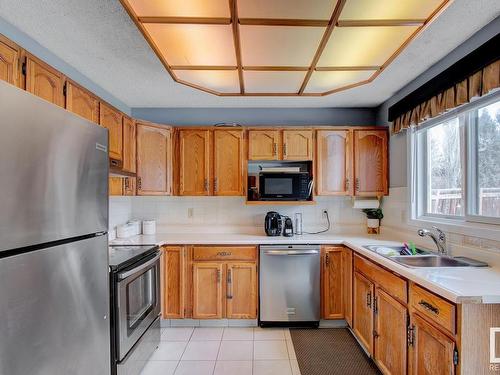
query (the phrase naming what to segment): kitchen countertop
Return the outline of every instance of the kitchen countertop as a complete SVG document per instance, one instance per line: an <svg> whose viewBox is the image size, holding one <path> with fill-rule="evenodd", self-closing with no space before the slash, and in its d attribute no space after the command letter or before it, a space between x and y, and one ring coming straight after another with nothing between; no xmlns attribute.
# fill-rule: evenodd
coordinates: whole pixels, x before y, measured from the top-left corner
<svg viewBox="0 0 500 375"><path fill-rule="evenodd" d="M500 303L500 269L496 267L480 268L469 267L431 268L408 268L363 247L367 245L401 245L401 242L392 241L388 238L365 235L338 234L305 235L290 237L270 237L261 235L225 233L198 234L194 233L169 233L171 234L139 235L124 239L116 239L110 244L127 244L134 245L138 244L171 245L208 245L212 244L221 245L246 245L275 244L341 244L372 260L406 278L417 283L443 297L455 303L481 303L485 304Z"/></svg>

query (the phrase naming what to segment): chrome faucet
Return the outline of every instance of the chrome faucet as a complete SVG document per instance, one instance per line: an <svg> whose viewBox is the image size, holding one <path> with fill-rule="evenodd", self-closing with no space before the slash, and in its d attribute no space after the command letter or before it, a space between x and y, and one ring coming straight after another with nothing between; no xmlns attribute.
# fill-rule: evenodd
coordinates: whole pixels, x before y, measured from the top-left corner
<svg viewBox="0 0 500 375"><path fill-rule="evenodd" d="M422 237L427 236L428 236L433 240L437 247L439 255L448 255L447 247L446 242L446 234L441 230L435 226L433 226L433 228L437 233L437 237L434 232L426 229L418 229L417 234Z"/></svg>

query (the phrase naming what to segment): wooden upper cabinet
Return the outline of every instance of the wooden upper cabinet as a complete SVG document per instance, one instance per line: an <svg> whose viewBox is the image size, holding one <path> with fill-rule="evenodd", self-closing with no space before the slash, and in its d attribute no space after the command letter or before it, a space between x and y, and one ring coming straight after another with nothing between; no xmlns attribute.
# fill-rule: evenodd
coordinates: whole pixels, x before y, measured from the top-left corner
<svg viewBox="0 0 500 375"><path fill-rule="evenodd" d="M137 195L167 195L171 194L172 188L171 180L172 172L172 149L171 132L170 128L151 125L137 122L136 126L137 148Z"/></svg>
<svg viewBox="0 0 500 375"><path fill-rule="evenodd" d="M348 130L321 130L317 132L317 175L316 179L317 183L317 195L348 195L352 194L353 189L351 165L352 167L352 132Z"/></svg>
<svg viewBox="0 0 500 375"><path fill-rule="evenodd" d="M135 121L128 117L124 116L123 119L123 165L122 169L127 172L136 173L136 128Z"/></svg>
<svg viewBox="0 0 500 375"><path fill-rule="evenodd" d="M244 132L240 130L220 130L216 129L214 132L214 195L225 196L235 196L244 195L243 186L244 152Z"/></svg>
<svg viewBox="0 0 500 375"><path fill-rule="evenodd" d="M11 42L6 38L0 35L0 80L2 80L19 87L20 85L20 68L19 64L20 56L20 50L18 46Z"/></svg>
<svg viewBox="0 0 500 375"><path fill-rule="evenodd" d="M455 345L453 340L416 314L412 314L411 318L410 327L414 332L409 334L412 336L412 343L409 347L409 358L408 375L449 375L455 373L454 357Z"/></svg>
<svg viewBox="0 0 500 375"><path fill-rule="evenodd" d="M195 262L192 267L193 271L192 277L193 277L192 289L193 319L222 318L223 313L222 308L223 307L222 292L223 264L221 263L209 263Z"/></svg>
<svg viewBox="0 0 500 375"><path fill-rule="evenodd" d="M384 374L405 374L407 367L407 309L388 294L376 287L374 304L375 314L374 349L374 360L381 369Z"/></svg>
<svg viewBox="0 0 500 375"><path fill-rule="evenodd" d="M360 273L356 272L354 273L353 290L353 331L360 342L371 355L373 354L373 333L374 325L373 310L372 306L374 297L374 284Z"/></svg>
<svg viewBox="0 0 500 375"><path fill-rule="evenodd" d="M123 115L119 111L108 105L100 101L100 122L99 120L100 125L108 129L109 133L109 137L108 141L109 147L109 155L110 159L122 161L123 157L122 153L123 143Z"/></svg>
<svg viewBox="0 0 500 375"><path fill-rule="evenodd" d="M180 318L184 318L185 287L186 283L185 276L185 248L181 246L169 246L163 248L163 304L162 315L164 319Z"/></svg>
<svg viewBox="0 0 500 375"><path fill-rule="evenodd" d="M211 195L211 187L210 178L211 174L210 167L210 138L211 132L208 130L190 130L182 129L179 133L179 194L189 196Z"/></svg>
<svg viewBox="0 0 500 375"><path fill-rule="evenodd" d="M226 281L226 317L232 319L253 319L257 318L257 276L256 263L249 263L237 262L227 264Z"/></svg>
<svg viewBox="0 0 500 375"><path fill-rule="evenodd" d="M99 123L99 100L92 94L78 85L70 81L67 81L66 86L66 109L90 121L95 123Z"/></svg>
<svg viewBox="0 0 500 375"><path fill-rule="evenodd" d="M28 54L25 61L25 69L26 75L25 80L25 87L27 91L52 103L63 107L65 106L64 93L64 89L65 79L62 73L59 72L38 59Z"/></svg>
<svg viewBox="0 0 500 375"><path fill-rule="evenodd" d="M340 319L344 318L344 283L345 281L343 273L343 247L339 246L340 247L323 247L323 319Z"/></svg>
<svg viewBox="0 0 500 375"><path fill-rule="evenodd" d="M379 196L388 194L388 135L386 130L354 130L354 157L355 179L355 195L362 196Z"/></svg>
<svg viewBox="0 0 500 375"><path fill-rule="evenodd" d="M124 195L124 191L123 178L119 177L110 177L108 178L109 182L109 195L112 196L120 196Z"/></svg>
<svg viewBox="0 0 500 375"><path fill-rule="evenodd" d="M249 130L248 135L249 138L248 143L248 160L280 160L280 130Z"/></svg>
<svg viewBox="0 0 500 375"><path fill-rule="evenodd" d="M313 130L283 130L283 160L313 160Z"/></svg>

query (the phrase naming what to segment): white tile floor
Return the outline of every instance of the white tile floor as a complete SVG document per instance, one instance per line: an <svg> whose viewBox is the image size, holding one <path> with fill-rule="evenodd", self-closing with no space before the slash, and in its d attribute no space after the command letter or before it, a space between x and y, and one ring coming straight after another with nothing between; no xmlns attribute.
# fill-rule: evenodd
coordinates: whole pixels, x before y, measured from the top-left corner
<svg viewBox="0 0 500 375"><path fill-rule="evenodd" d="M211 328L191 327L171 327L162 329L161 343L145 367L141 375L300 375L300 372L289 330L278 328L274 329L218 327Z"/></svg>

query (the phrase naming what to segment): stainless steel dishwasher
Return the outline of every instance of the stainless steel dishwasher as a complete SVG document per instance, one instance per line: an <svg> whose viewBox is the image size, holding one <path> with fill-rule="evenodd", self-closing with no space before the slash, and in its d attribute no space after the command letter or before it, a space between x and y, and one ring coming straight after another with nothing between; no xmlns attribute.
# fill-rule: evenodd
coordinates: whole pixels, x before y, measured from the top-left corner
<svg viewBox="0 0 500 375"><path fill-rule="evenodd" d="M318 326L320 318L320 245L262 245L260 249L260 273L259 277L260 297L260 307L259 326L265 326L277 325L282 326Z"/></svg>

